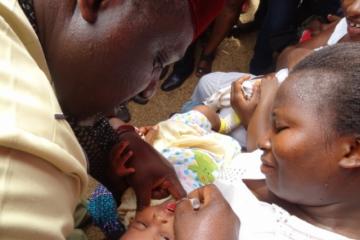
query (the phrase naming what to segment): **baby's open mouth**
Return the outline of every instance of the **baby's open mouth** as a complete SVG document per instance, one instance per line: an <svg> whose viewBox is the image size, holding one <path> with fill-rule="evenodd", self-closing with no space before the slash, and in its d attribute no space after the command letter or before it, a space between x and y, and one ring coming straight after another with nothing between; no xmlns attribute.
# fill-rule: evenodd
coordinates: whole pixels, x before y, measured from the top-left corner
<svg viewBox="0 0 360 240"><path fill-rule="evenodd" d="M166 206L166 209L169 211L174 213L176 209L176 203L174 202L170 203L169 202Z"/></svg>

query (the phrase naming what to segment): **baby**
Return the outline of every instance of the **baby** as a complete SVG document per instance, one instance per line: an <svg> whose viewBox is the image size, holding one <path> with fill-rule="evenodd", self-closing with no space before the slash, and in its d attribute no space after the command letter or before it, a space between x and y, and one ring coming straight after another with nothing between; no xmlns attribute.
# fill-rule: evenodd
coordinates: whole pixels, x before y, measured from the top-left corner
<svg viewBox="0 0 360 240"><path fill-rule="evenodd" d="M246 162L251 165L255 164L260 161L260 156L259 152L255 153L256 157L250 156L245 157L246 153L242 153L240 145L236 140L229 136L218 133L220 123L220 119L218 114L210 108L206 106L199 106L186 113L174 115L169 119L159 123L153 127L145 127L136 130L140 136L154 147L173 166L178 177L183 187L188 193L196 189L213 182L222 175L228 177L241 174L256 175L263 179L263 175L258 172L249 174L246 170L234 171L230 166L235 162ZM106 231L111 232L117 227L116 205L111 198L111 194L102 187L98 187L90 200L88 209L95 220L94 221ZM126 224L132 221L136 206L134 201L135 197L131 192L127 191L123 197L120 211L125 219ZM130 172L123 166L126 166L126 160L129 156L128 152L132 150L130 146L126 154L113 154L112 165L124 172ZM115 129L120 128L131 128L136 129L131 126L125 125L117 119L111 119L110 122ZM151 207L144 212L149 213L152 208L154 212L162 208L160 207ZM140 228L130 227L130 234ZM159 196L165 197L166 193L159 193ZM141 211L136 218L143 216ZM169 217L172 214L168 212L165 216ZM135 227L141 224L135 222ZM112 152L117 152L117 148Z"/></svg>

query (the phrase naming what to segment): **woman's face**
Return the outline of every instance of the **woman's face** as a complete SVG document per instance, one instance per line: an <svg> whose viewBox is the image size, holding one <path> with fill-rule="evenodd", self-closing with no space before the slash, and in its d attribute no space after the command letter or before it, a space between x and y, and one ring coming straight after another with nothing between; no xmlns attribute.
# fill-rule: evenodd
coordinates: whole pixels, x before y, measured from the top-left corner
<svg viewBox="0 0 360 240"><path fill-rule="evenodd" d="M349 36L352 40L356 41L360 40L360 0L342 0L342 6L344 13L345 16L347 20L348 26L348 32Z"/></svg>
<svg viewBox="0 0 360 240"><path fill-rule="evenodd" d="M261 171L266 175L266 182L271 192L281 198L290 202L313 206L317 205L328 204L335 201L336 195L335 193L343 182L339 176L339 167L338 162L342 157L338 139L331 130L330 123L328 123L326 109L321 109L320 113L312 100L309 100L296 90L294 76L290 76L279 89L274 104L272 114L272 127L265 136L261 138L258 145L263 151Z"/></svg>
<svg viewBox="0 0 360 240"><path fill-rule="evenodd" d="M125 240L175 240L174 231L174 219L176 204L174 201L168 201L160 205L148 207L136 214L135 220L131 224L125 235L120 239Z"/></svg>

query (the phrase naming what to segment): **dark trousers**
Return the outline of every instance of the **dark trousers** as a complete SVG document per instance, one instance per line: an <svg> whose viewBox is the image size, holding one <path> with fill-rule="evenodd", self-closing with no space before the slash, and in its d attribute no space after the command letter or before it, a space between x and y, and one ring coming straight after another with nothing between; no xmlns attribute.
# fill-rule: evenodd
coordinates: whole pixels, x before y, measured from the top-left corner
<svg viewBox="0 0 360 240"><path fill-rule="evenodd" d="M279 52L287 46L296 42L298 37L297 28L305 19L312 15L322 16L325 21L328 13L340 15L339 9L341 5L339 0L304 0L300 6L300 0L261 0L260 3L259 9L256 16L262 19L262 24L258 35L253 57L250 63L250 73L257 75L264 74L274 70L273 54L275 51Z"/></svg>
<svg viewBox="0 0 360 240"><path fill-rule="evenodd" d="M298 9L299 0L261 0L260 9L266 8L265 12L265 16L257 38L257 40L254 51L254 55L251 61L250 66L250 73L257 75L263 74L269 72L273 64L273 53L274 51L271 45L270 39L274 36L279 34L296 28L297 9Z"/></svg>

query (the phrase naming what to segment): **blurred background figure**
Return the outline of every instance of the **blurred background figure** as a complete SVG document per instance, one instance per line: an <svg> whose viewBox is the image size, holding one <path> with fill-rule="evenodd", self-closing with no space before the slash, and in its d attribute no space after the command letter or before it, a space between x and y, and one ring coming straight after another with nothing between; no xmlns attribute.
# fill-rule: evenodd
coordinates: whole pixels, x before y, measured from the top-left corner
<svg viewBox="0 0 360 240"><path fill-rule="evenodd" d="M219 45L229 33L232 28L238 21L239 15L247 10L249 4L249 0L229 0L220 14L214 21L212 25L200 40L204 40L202 53L201 53L199 61L196 68L196 76L199 77L211 72L212 63L216 55L216 51ZM168 76L161 86L162 91L170 91L180 87L193 72L195 67L195 57L196 47L199 42L199 40L193 43L188 49L184 57L174 65L172 73Z"/></svg>
<svg viewBox="0 0 360 240"><path fill-rule="evenodd" d="M257 17L262 20L261 27L257 37L253 58L250 63L250 73L257 75L265 74L274 71L275 67L274 54L282 51L285 47L298 41L302 32L299 33L299 26L311 17L316 16L318 20L326 24L328 20L327 17L329 14L334 15L342 14L339 11L341 5L339 0L266 0L268 1L261 0L258 10Z"/></svg>

